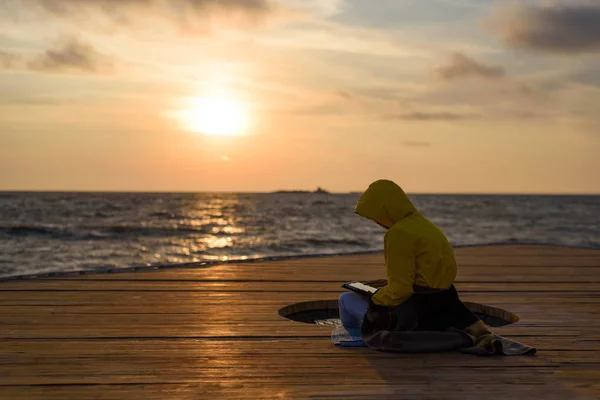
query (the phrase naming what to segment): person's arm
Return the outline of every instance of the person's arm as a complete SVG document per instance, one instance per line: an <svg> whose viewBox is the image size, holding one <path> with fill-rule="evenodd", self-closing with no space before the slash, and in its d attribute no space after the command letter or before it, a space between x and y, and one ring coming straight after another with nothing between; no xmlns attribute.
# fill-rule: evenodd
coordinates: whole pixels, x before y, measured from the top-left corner
<svg viewBox="0 0 600 400"><path fill-rule="evenodd" d="M387 285L377 291L371 298L376 305L394 307L402 303L410 297L413 293L413 288L415 280L415 257L413 249L414 239L399 230L391 229L386 233L385 240L385 249L386 265L388 281Z"/></svg>

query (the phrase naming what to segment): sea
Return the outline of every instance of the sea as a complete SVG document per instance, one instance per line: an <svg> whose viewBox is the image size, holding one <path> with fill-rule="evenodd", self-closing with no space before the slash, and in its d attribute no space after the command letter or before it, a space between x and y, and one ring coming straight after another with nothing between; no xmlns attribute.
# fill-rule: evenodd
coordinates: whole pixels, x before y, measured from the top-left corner
<svg viewBox="0 0 600 400"><path fill-rule="evenodd" d="M212 193L90 193L0 192L0 278L51 273L70 273L76 271L100 271L126 268L229 261L281 257L355 253L382 250L384 230L377 225L352 213L360 194L293 193L248 194ZM409 196L422 213L440 226L454 246L509 243L537 243L600 249L600 196L468 195L438 195L416 194Z"/></svg>

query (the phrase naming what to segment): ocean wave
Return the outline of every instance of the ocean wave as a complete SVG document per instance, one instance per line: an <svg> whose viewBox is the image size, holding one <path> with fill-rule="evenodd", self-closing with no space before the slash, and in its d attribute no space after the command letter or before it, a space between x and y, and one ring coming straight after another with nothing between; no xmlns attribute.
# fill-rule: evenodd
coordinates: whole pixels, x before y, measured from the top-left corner
<svg viewBox="0 0 600 400"><path fill-rule="evenodd" d="M160 211L156 212L152 212L147 215L150 217L165 218L170 219L174 219L180 217L174 213L166 211Z"/></svg>
<svg viewBox="0 0 600 400"><path fill-rule="evenodd" d="M16 225L12 226L8 226L0 227L0 233L11 236L30 236L28 235L37 236L64 236L64 230L60 228L55 228L46 226L24 225Z"/></svg>
<svg viewBox="0 0 600 400"><path fill-rule="evenodd" d="M78 269L126 268L133 265L150 265L227 259L325 254L341 254L382 249L384 232L373 223L357 216L352 212L358 195L341 195L318 197L300 194L279 195L199 194L17 193L0 197L0 275L23 275L48 271L72 271ZM571 246L599 247L600 196L575 197L415 195L414 200L419 209L441 227L455 246L468 244L540 242Z"/></svg>
<svg viewBox="0 0 600 400"><path fill-rule="evenodd" d="M317 247L346 246L368 247L372 245L372 243L366 240L362 240L357 238L342 238L338 239L334 238L322 239L314 238L310 238L295 242L297 243L295 244L302 243L310 246Z"/></svg>
<svg viewBox="0 0 600 400"><path fill-rule="evenodd" d="M153 227L129 225L115 225L106 228L106 231L118 235L152 236L159 235L178 235L184 233L209 233L211 228L208 225L196 227L177 225L166 227Z"/></svg>
<svg viewBox="0 0 600 400"><path fill-rule="evenodd" d="M176 225L169 227L152 227L133 225L91 226L57 227L38 225L16 225L12 226L0 226L0 234L11 237L38 236L62 240L67 239L80 240L134 237L163 236L179 236L187 234L207 234L212 232L213 226L209 225L196 227Z"/></svg>

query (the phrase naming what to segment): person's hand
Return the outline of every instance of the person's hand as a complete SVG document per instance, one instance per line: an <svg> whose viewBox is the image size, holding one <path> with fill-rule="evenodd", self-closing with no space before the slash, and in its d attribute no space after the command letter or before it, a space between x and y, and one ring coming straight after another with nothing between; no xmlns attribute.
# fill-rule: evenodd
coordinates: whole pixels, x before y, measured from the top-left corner
<svg viewBox="0 0 600 400"><path fill-rule="evenodd" d="M378 279L380 280L375 280L364 282L362 283L364 284L373 287L378 288L385 287L387 284L387 280L385 279Z"/></svg>

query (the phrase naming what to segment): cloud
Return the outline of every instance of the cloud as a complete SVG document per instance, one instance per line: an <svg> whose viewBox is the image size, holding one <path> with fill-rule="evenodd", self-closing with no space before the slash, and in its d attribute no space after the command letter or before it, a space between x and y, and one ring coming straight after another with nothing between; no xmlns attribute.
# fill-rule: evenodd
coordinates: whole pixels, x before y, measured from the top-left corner
<svg viewBox="0 0 600 400"><path fill-rule="evenodd" d="M517 88L519 93L525 96L529 96L535 94L535 90L529 85L522 83L520 84L518 84Z"/></svg>
<svg viewBox="0 0 600 400"><path fill-rule="evenodd" d="M203 13L218 10L238 10L249 13L261 13L270 11L274 5L268 0L160 0L54 0L22 0L31 3L35 3L47 11L56 14L63 15L81 11L87 8L91 8L111 15L115 15L125 7L130 7L155 8L166 7L171 11Z"/></svg>
<svg viewBox="0 0 600 400"><path fill-rule="evenodd" d="M556 116L552 114L547 112L527 111L520 110L514 112L513 115L509 115L509 117L512 117L519 120L528 120L547 119Z"/></svg>
<svg viewBox="0 0 600 400"><path fill-rule="evenodd" d="M463 53L457 52L451 54L451 55L448 65L440 67L436 70L440 77L445 80L453 80L471 77L478 77L488 79L493 79L500 78L505 76L505 71L502 67L496 66L486 65L464 55Z"/></svg>
<svg viewBox="0 0 600 400"><path fill-rule="evenodd" d="M112 67L112 62L109 57L96 51L94 47L79 41L77 39L71 38L66 40L54 49L48 49L43 53L32 59L27 63L27 67L31 70L46 72L63 72L67 71L84 72L104 72Z"/></svg>
<svg viewBox="0 0 600 400"><path fill-rule="evenodd" d="M389 115L387 117L393 119L408 121L429 122L444 121L453 122L451 121L500 120L504 121L509 120L514 120L527 121L549 119L555 118L558 114L547 111L542 112L535 110L530 110L510 109L506 110L490 108L483 113L472 113L448 112L444 111L436 112L435 111L429 112L417 111L408 113ZM427 142L409 142L402 143L408 146L428 146Z"/></svg>
<svg viewBox="0 0 600 400"><path fill-rule="evenodd" d="M337 94L340 97L346 100L353 100L354 98L354 96L350 93L346 91L338 91Z"/></svg>
<svg viewBox="0 0 600 400"><path fill-rule="evenodd" d="M547 52L564 53L591 52L600 52L600 5L582 4L567 6L542 6L512 9L505 13L494 22L493 27L508 45L520 48L524 48Z"/></svg>
<svg viewBox="0 0 600 400"><path fill-rule="evenodd" d="M7 52L0 50L0 69L11 69L17 66L21 61L21 60L20 56L12 53Z"/></svg>
<svg viewBox="0 0 600 400"><path fill-rule="evenodd" d="M4 93L0 94L0 104L26 106L36 106L59 105L75 103L76 99L71 97L56 97L41 95L26 93L28 94L21 94L12 92L14 93Z"/></svg>
<svg viewBox="0 0 600 400"><path fill-rule="evenodd" d="M569 81L573 82L587 86L596 88L600 88L600 73L598 72L600 69L600 62L587 62L585 65L574 71L570 73L568 77Z"/></svg>
<svg viewBox="0 0 600 400"><path fill-rule="evenodd" d="M479 119L483 117L479 114L471 113L439 112L424 112L416 111L414 112L391 115L390 118L397 119L415 121L445 121L443 120L451 121L462 120Z"/></svg>
<svg viewBox="0 0 600 400"><path fill-rule="evenodd" d="M248 23L253 24L274 13L277 9L271 0L14 0L26 5L28 9L35 9L53 17L67 19L88 24L92 21L107 20L114 25L122 27L130 27L139 24L151 24L156 27L155 23L160 21L172 23L188 32L193 31L206 32L206 26L196 30L198 21L208 21L212 17L217 16L223 20L243 25Z"/></svg>

